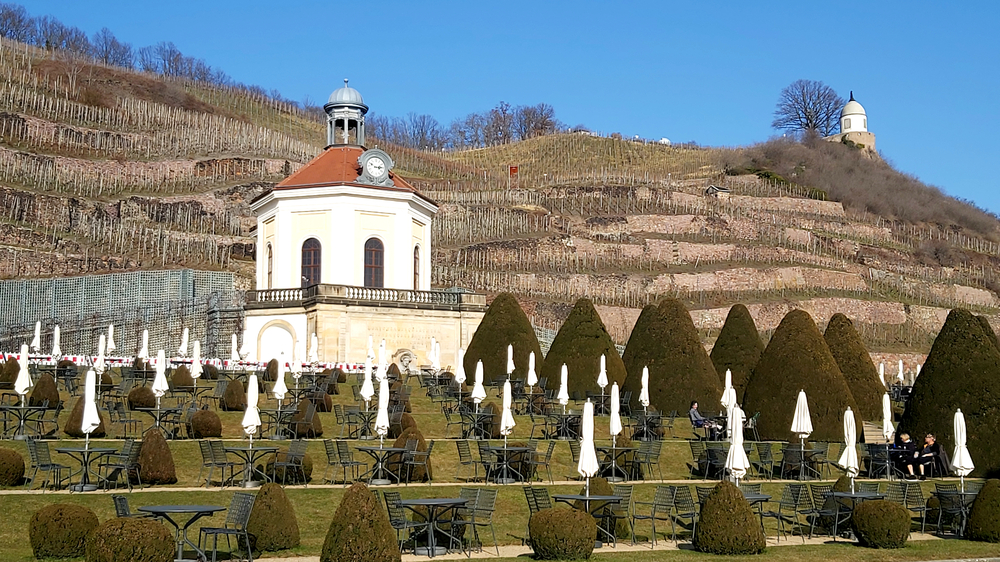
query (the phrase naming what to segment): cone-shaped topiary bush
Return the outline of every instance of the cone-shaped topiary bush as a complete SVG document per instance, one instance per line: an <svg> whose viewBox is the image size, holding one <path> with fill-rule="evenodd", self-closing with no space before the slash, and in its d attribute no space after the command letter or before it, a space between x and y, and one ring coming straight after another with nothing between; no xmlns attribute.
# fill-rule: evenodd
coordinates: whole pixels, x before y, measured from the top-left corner
<svg viewBox="0 0 1000 562"><path fill-rule="evenodd" d="M154 393L149 387L143 386L138 386L129 391L127 398L129 409L133 410L139 408L155 408L156 404L156 398Z"/></svg>
<svg viewBox="0 0 1000 562"><path fill-rule="evenodd" d="M715 487L702 506L694 538L694 546L698 551L722 555L749 555L762 553L766 546L766 540L759 520L740 490L732 483L724 481Z"/></svg>
<svg viewBox="0 0 1000 562"><path fill-rule="evenodd" d="M223 411L245 411L247 403L247 397L243 382L237 379L228 382L225 390L223 396L221 407Z"/></svg>
<svg viewBox="0 0 1000 562"><path fill-rule="evenodd" d="M330 369L324 370L324 375L334 374L336 376L334 380L338 383L347 383L347 373L339 368L334 368L331 374Z"/></svg>
<svg viewBox="0 0 1000 562"><path fill-rule="evenodd" d="M577 393L582 397L587 392L600 393L597 383L602 353L606 358L606 366L608 382L606 393L610 391L610 386L617 382L620 386L624 383L626 376L625 366L612 340L592 303L589 299L579 299L555 337L539 372L539 377L548 377L550 387L558 388L563 364L568 366L568 390L570 394Z"/></svg>
<svg viewBox="0 0 1000 562"><path fill-rule="evenodd" d="M186 365L182 365L172 370L171 376L171 388L176 391L184 391L189 392L193 390L194 386L194 380L191 375L190 371Z"/></svg>
<svg viewBox="0 0 1000 562"><path fill-rule="evenodd" d="M25 465L24 460L20 453L14 450L6 448L0 448L0 486L10 487L20 485L25 473Z"/></svg>
<svg viewBox="0 0 1000 562"><path fill-rule="evenodd" d="M960 408L965 416L967 428L967 444L975 461L974 476L994 477L1000 474L1000 434L996 429L996 421L1000 411L1000 352L983 331L980 322L966 310L954 309L950 313L935 341L913 388L913 392L897 429L898 434L904 431L919 438L927 433L934 433L939 444L946 450L954 443L953 420L955 411Z"/></svg>
<svg viewBox="0 0 1000 562"><path fill-rule="evenodd" d="M102 394L114 390L115 386L114 382L110 374L110 370L105 370L101 375L100 379L97 386L98 386L97 390Z"/></svg>
<svg viewBox="0 0 1000 562"><path fill-rule="evenodd" d="M427 451L427 444L421 431L415 426L408 428L402 432L393 444L393 447L403 448L409 439L416 439L418 443L417 451ZM426 472L423 466L414 466L412 470L411 477L411 482L420 482L428 480L428 472L433 478L433 459L429 457ZM402 478L405 477L407 467L403 464L403 460L402 456L398 454L388 456L388 462L393 472Z"/></svg>
<svg viewBox="0 0 1000 562"><path fill-rule="evenodd" d="M576 560L589 559L593 551L597 535L597 524L594 518L587 513L578 509L551 508L538 511L529 518L529 538L537 560Z"/></svg>
<svg viewBox="0 0 1000 562"><path fill-rule="evenodd" d="M207 380L219 380L219 371L217 367L211 364L204 364L202 367L202 371L201 378Z"/></svg>
<svg viewBox="0 0 1000 562"><path fill-rule="evenodd" d="M279 373L279 364L277 359L273 358L268 361L265 371L262 376L262 381L267 382L272 382L276 381Z"/></svg>
<svg viewBox="0 0 1000 562"><path fill-rule="evenodd" d="M0 370L0 389L13 389L20 367L18 361L13 357L4 362L2 370Z"/></svg>
<svg viewBox="0 0 1000 562"><path fill-rule="evenodd" d="M85 436L81 429L85 400L82 394L77 400L72 410L63 427L63 430L66 435L77 438L84 438ZM98 410L100 424L90 435L91 438L101 438L106 435L105 418L99 408Z"/></svg>
<svg viewBox="0 0 1000 562"><path fill-rule="evenodd" d="M267 483L262 486L257 493L247 528L248 532L255 537L255 552L271 552L299 547L300 541L299 529L294 509L282 487L275 483Z"/></svg>
<svg viewBox="0 0 1000 562"><path fill-rule="evenodd" d="M470 342L464 357L464 365L467 375L471 380L475 373L477 362L481 360L484 366L484 384L496 379L506 380L507 346L513 345L515 369L512 378L523 379L527 376L529 352L534 352L536 360L536 373L540 373L543 364L541 350L533 327L514 296L509 293L500 293L491 303Z"/></svg>
<svg viewBox="0 0 1000 562"><path fill-rule="evenodd" d="M603 477L595 477L590 479L590 495L594 496L598 496L602 495L609 496L613 495L613 488L609 482ZM616 519L615 536L622 539L631 538L631 531L627 520L623 519ZM574 504L574 509L584 511L586 507L583 501L578 500ZM582 495L586 493L586 484L579 493Z"/></svg>
<svg viewBox="0 0 1000 562"><path fill-rule="evenodd" d="M46 403L51 408L55 408L60 400L56 382L50 374L44 373L39 378L29 395L28 402L28 406L41 406Z"/></svg>
<svg viewBox="0 0 1000 562"><path fill-rule="evenodd" d="M362 483L355 483L345 493L334 515L324 542L320 558L321 562L400 562L401 555L394 530L391 525L386 512L369 489Z"/></svg>
<svg viewBox="0 0 1000 562"><path fill-rule="evenodd" d="M1000 542L1000 480L990 478L977 495L970 512L965 532L965 539L995 543Z"/></svg>
<svg viewBox="0 0 1000 562"><path fill-rule="evenodd" d="M1000 341L997 336L997 335L989 321L985 316L976 316L977 321L979 322L981 327L983 331L988 337L990 342L997 346L1000 350Z"/></svg>
<svg viewBox="0 0 1000 562"><path fill-rule="evenodd" d="M89 508L75 504L51 504L42 508L33 515L29 524L29 539L36 558L58 558L79 557L85 554L87 536L100 524L97 516Z"/></svg>
<svg viewBox="0 0 1000 562"><path fill-rule="evenodd" d="M732 383L738 397L742 396L751 373L765 347L749 310L742 304L736 304L730 308L727 318L712 349L710 356L724 388L725 372L730 369L732 376Z"/></svg>
<svg viewBox="0 0 1000 562"><path fill-rule="evenodd" d="M108 520L93 530L86 542L86 562L119 562L127 560L131 562L168 562L174 559L175 551L174 534L162 523L154 519L138 518L117 518Z"/></svg>
<svg viewBox="0 0 1000 562"><path fill-rule="evenodd" d="M880 381L877 370L869 353L850 319L842 313L836 313L830 320L824 333L824 338L857 404L859 419L874 422L882 420L882 399L886 390Z"/></svg>
<svg viewBox="0 0 1000 562"><path fill-rule="evenodd" d="M622 358L629 373L622 390L632 392L633 406L637 406L641 387L641 376L644 366L649 368L649 395L651 405L662 412L688 412L691 400L697 400L704 406L703 410L718 409L723 387L712 361L702 345L690 315L682 303L675 299L665 299L655 306L649 305L643 308L630 337Z"/></svg>
<svg viewBox="0 0 1000 562"><path fill-rule="evenodd" d="M313 438L322 436L323 430L321 419L318 414L313 416L311 423L304 422L308 407L312 401L308 399L304 399L299 402L297 412L291 419L292 424L291 426L292 432L295 438ZM317 413L320 408L316 408Z"/></svg>
<svg viewBox="0 0 1000 562"><path fill-rule="evenodd" d="M296 483L300 482L305 483L310 481L314 466L311 456L307 453L303 458L301 473L298 469L290 469L286 477L284 473L286 468L280 467L274 467L275 458L280 462L284 462L287 458L287 451L280 451L275 454L268 457L264 470L266 474L271 475L273 472L275 481L279 481L285 483Z"/></svg>
<svg viewBox="0 0 1000 562"><path fill-rule="evenodd" d="M887 549L895 549L904 547L909 536L911 521L909 511L902 505L884 500L863 501L855 507L852 513L852 528L861 546L870 548Z"/></svg>
<svg viewBox="0 0 1000 562"><path fill-rule="evenodd" d="M799 440L790 430L799 391L804 390L807 396L813 430L810 440L835 442L843 439L843 414L848 407L857 411L855 402L835 360L810 315L802 310L793 310L785 316L774 333L752 374L744 398L744 410L750 415L755 412L762 412L758 422L758 433L763 440Z"/></svg>
<svg viewBox="0 0 1000 562"><path fill-rule="evenodd" d="M141 481L146 484L173 484L177 482L175 464L171 452L162 432L157 430L147 431L142 440L139 459Z"/></svg>
<svg viewBox="0 0 1000 562"><path fill-rule="evenodd" d="M196 439L211 438L220 438L222 435L222 425L221 420L217 413L211 410L204 409L196 412L191 419L191 429L192 437Z"/></svg>
<svg viewBox="0 0 1000 562"><path fill-rule="evenodd" d="M396 439L407 429L411 427L416 427L416 423L412 415L404 412L401 417L398 429L395 425L390 425L388 436L391 439Z"/></svg>

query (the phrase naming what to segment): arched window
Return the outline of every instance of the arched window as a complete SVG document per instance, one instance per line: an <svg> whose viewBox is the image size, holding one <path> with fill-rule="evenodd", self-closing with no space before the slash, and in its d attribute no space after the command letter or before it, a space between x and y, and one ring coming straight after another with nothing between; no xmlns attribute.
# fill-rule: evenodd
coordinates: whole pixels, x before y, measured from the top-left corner
<svg viewBox="0 0 1000 562"><path fill-rule="evenodd" d="M321 283L321 245L319 241L313 237L304 242L302 247L301 274L301 286L306 287Z"/></svg>
<svg viewBox="0 0 1000 562"><path fill-rule="evenodd" d="M381 241L376 238L371 238L365 242L364 251L364 287L382 288L384 285L384 247Z"/></svg>
<svg viewBox="0 0 1000 562"><path fill-rule="evenodd" d="M420 255L419 246L414 247L413 260L413 290L420 290Z"/></svg>
<svg viewBox="0 0 1000 562"><path fill-rule="evenodd" d="M266 268L266 285L267 289L273 288L273 250L270 242L267 246Z"/></svg>

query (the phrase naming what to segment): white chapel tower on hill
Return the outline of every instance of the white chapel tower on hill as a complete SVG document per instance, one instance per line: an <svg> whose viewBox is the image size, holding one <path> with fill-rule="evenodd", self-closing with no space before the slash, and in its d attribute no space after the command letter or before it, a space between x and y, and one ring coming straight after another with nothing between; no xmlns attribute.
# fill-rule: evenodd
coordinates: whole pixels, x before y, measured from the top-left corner
<svg viewBox="0 0 1000 562"><path fill-rule="evenodd" d="M320 155L250 203L256 215L256 290L248 293L245 343L252 357L265 362L273 357L305 360L313 333L317 334L319 359L324 362L363 363L369 335L386 340L387 348L396 355L407 354L419 364L424 363L431 336L441 342L442 366L454 364L458 346L467 346L486 308L484 295L431 290L431 222L439 206L393 172L394 163L388 152L365 147L365 116L369 110L360 93L346 84L333 92L324 107L327 114L327 147Z"/></svg>
<svg viewBox="0 0 1000 562"><path fill-rule="evenodd" d="M849 100L841 110L840 119L840 133L825 138L828 140L842 142L846 140L876 155L875 135L868 130L867 114L863 106L855 100L852 91Z"/></svg>

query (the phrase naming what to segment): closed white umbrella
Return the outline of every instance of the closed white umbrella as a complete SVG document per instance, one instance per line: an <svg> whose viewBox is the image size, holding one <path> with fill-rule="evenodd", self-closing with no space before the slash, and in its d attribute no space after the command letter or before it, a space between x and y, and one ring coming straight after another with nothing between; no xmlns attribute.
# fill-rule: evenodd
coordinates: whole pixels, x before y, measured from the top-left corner
<svg viewBox="0 0 1000 562"><path fill-rule="evenodd" d="M951 466L955 473L960 476L962 490L964 493L964 477L973 471L975 467L966 443L967 439L967 430L964 415L959 408L955 413L953 423L954 423L955 445L951 459Z"/></svg>
<svg viewBox="0 0 1000 562"><path fill-rule="evenodd" d="M616 436L622 432L623 428L620 416L620 391L617 382L612 384L610 399L610 417L609 428L612 438L614 446Z"/></svg>
<svg viewBox="0 0 1000 562"><path fill-rule="evenodd" d="M639 400L645 411L648 407L650 403L648 385L649 374L648 367L644 366L641 376L641 386Z"/></svg>
<svg viewBox="0 0 1000 562"><path fill-rule="evenodd" d="M109 354L115 352L117 348L114 339L114 325L110 324L108 328L108 333L107 350Z"/></svg>
<svg viewBox="0 0 1000 562"><path fill-rule="evenodd" d="M441 371L441 362L440 345L437 341L434 344L434 360L431 366L433 371L437 372Z"/></svg>
<svg viewBox="0 0 1000 562"><path fill-rule="evenodd" d="M731 370L727 370L725 376L725 383L724 390L720 402L723 407L728 411L736 404L737 398L735 390L732 384L732 377Z"/></svg>
<svg viewBox="0 0 1000 562"><path fill-rule="evenodd" d="M460 409L463 405L462 398L462 387L467 379L464 367L464 356L465 352L463 348L459 347L457 354L457 361L456 370L454 376L454 380L458 388L458 402Z"/></svg>
<svg viewBox="0 0 1000 562"><path fill-rule="evenodd" d="M85 435L85 448L89 448L89 435L100 426L100 418L97 407L96 400L96 374L94 370L88 370L85 377L84 408L81 423L81 430Z"/></svg>
<svg viewBox="0 0 1000 562"><path fill-rule="evenodd" d="M533 350L529 354L529 366L526 381L530 388L538 384L538 379L535 367L535 356Z"/></svg>
<svg viewBox="0 0 1000 562"><path fill-rule="evenodd" d="M370 357L366 357L365 366L363 376L362 386L359 392L366 404L366 410L368 409L368 405L374 393L374 389L372 381L372 361Z"/></svg>
<svg viewBox="0 0 1000 562"><path fill-rule="evenodd" d="M259 391L257 373L253 373L248 377L247 400L247 406L243 417L242 424L245 434L249 436L250 442L250 447L252 447L253 436L260 427L261 423L258 406L258 397Z"/></svg>
<svg viewBox="0 0 1000 562"><path fill-rule="evenodd" d="M319 345L318 342L318 336L314 331L311 335L309 356L308 357L309 363L319 363L318 350Z"/></svg>
<svg viewBox="0 0 1000 562"><path fill-rule="evenodd" d="M388 432L390 423L388 414L389 394L389 384L387 378L383 378L379 384L378 410L374 426L375 433L379 434L380 440L380 447L383 445L384 439Z"/></svg>
<svg viewBox="0 0 1000 562"><path fill-rule="evenodd" d="M568 385L568 368L566 364L563 364L561 368L560 381L560 386L557 397L558 401L563 407L563 411L565 414L565 409L569 402Z"/></svg>
<svg viewBox="0 0 1000 562"><path fill-rule="evenodd" d="M281 410L281 403L288 391L285 379L286 363L282 360L279 364L278 370L274 384L272 388L272 394L278 402L278 409Z"/></svg>
<svg viewBox="0 0 1000 562"><path fill-rule="evenodd" d="M238 350L238 336L234 332L231 336L231 346L230 361L235 362L241 361Z"/></svg>
<svg viewBox="0 0 1000 562"><path fill-rule="evenodd" d="M922 365L917 363L914 375L914 383L916 379L920 374Z"/></svg>
<svg viewBox="0 0 1000 562"><path fill-rule="evenodd" d="M41 335L41 321L36 321L33 339L30 344L30 348L33 352L38 353L40 349Z"/></svg>
<svg viewBox="0 0 1000 562"><path fill-rule="evenodd" d="M879 366L879 377L881 382L883 386L886 386L885 375L885 363L881 362Z"/></svg>
<svg viewBox="0 0 1000 562"><path fill-rule="evenodd" d="M23 407L25 404L25 397L32 385L28 362L28 345L22 344L18 361L19 366L18 373L14 386L15 392L22 397L20 402Z"/></svg>
<svg viewBox="0 0 1000 562"><path fill-rule="evenodd" d="M731 442L725 463L725 467L730 473L738 485L740 479L745 476L750 466L750 463L743 446L744 441L743 430L743 425L745 416L742 410L739 406L734 404L731 409L730 417L728 421L731 428Z"/></svg>
<svg viewBox="0 0 1000 562"><path fill-rule="evenodd" d="M600 360L599 374L597 380L597 384L601 389L603 395L603 389L607 386L609 382L607 377L606 368L606 357L603 353Z"/></svg>
<svg viewBox="0 0 1000 562"><path fill-rule="evenodd" d="M141 346L136 356L140 359L146 361L150 358L148 344L148 329L144 329L142 333L141 342Z"/></svg>
<svg viewBox="0 0 1000 562"><path fill-rule="evenodd" d="M152 391L158 400L169 391L169 386L165 375L166 367L165 350L159 350L157 354L155 369L155 375L152 387Z"/></svg>
<svg viewBox="0 0 1000 562"><path fill-rule="evenodd" d="M55 358L61 357L60 336L60 330L59 325L55 325L53 331L53 343L52 356Z"/></svg>
<svg viewBox="0 0 1000 562"><path fill-rule="evenodd" d="M504 382L503 391L502 412L500 428L500 432L504 437L506 448L507 438L513 431L516 424L512 412L512 394L510 380Z"/></svg>
<svg viewBox="0 0 1000 562"><path fill-rule="evenodd" d="M859 472L859 462L856 447L857 438L856 431L856 424L854 412L848 407L844 415L843 423L845 447L838 461L838 465L845 469L847 475L851 481L851 491L854 492L854 480Z"/></svg>
<svg viewBox="0 0 1000 562"><path fill-rule="evenodd" d="M203 373L203 370L201 362L201 353L200 340L195 340L193 344L193 352L190 373L193 379L195 387L197 387L197 381Z"/></svg>
<svg viewBox="0 0 1000 562"><path fill-rule="evenodd" d="M895 430L892 423L892 415L891 400L888 393L884 393L882 400L882 413L883 417L882 428L882 435L887 442L890 440Z"/></svg>
<svg viewBox="0 0 1000 562"><path fill-rule="evenodd" d="M898 370L897 379L902 383L904 380L904 364L902 359L901 358L898 362Z"/></svg>
<svg viewBox="0 0 1000 562"><path fill-rule="evenodd" d="M482 360L477 362L474 378L474 384L471 396L475 405L476 405L478 412L478 406L487 396L483 383L483 377L484 377Z"/></svg>
<svg viewBox="0 0 1000 562"><path fill-rule="evenodd" d="M594 444L594 406L592 402L588 400L585 404L581 424L581 447L577 470L580 475L586 479L586 495L589 496L589 479L596 475L600 468Z"/></svg>
<svg viewBox="0 0 1000 562"><path fill-rule="evenodd" d="M515 368L513 356L513 348L512 344L508 344L507 353L507 365L506 365L508 380L510 377Z"/></svg>
<svg viewBox="0 0 1000 562"><path fill-rule="evenodd" d="M813 431L806 395L804 390L800 390L797 400L791 427L791 431L799 436L800 440L800 452L804 458L804 439L808 437ZM800 462L800 480L801 480L804 467L804 462Z"/></svg>
<svg viewBox="0 0 1000 562"><path fill-rule="evenodd" d="M103 373L105 369L105 359L106 339L104 334L99 335L98 354L94 361L94 370L98 373Z"/></svg>
<svg viewBox="0 0 1000 562"><path fill-rule="evenodd" d="M189 330L186 326L182 331L181 340L178 350L178 354L181 358L187 356L188 345L189 341Z"/></svg>

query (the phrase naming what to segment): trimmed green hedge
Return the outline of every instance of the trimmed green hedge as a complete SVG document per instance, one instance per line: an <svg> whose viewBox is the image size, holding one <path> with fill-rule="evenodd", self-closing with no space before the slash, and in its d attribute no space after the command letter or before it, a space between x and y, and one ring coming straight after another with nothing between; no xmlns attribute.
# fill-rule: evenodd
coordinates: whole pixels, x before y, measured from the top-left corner
<svg viewBox="0 0 1000 562"><path fill-rule="evenodd" d="M175 484L177 481L175 464L167 442L162 432L158 430L151 430L146 433L142 440L139 458L140 470L140 478L143 483L148 485L163 484Z"/></svg>
<svg viewBox="0 0 1000 562"><path fill-rule="evenodd" d="M525 379L527 375L529 354L534 351L536 363L536 374L541 372L543 360L539 343L530 322L514 296L509 293L501 293L493 299L471 340L464 356L464 368L471 385L475 372L477 362L482 360L484 368L484 384L496 379L506 380L507 346L513 345L515 370L512 376L516 379Z"/></svg>
<svg viewBox="0 0 1000 562"><path fill-rule="evenodd" d="M869 500L861 503L854 508L852 515L852 528L861 546L880 549L895 549L904 547L909 536L911 523L910 512L902 505L884 500Z"/></svg>
<svg viewBox="0 0 1000 562"><path fill-rule="evenodd" d="M758 432L762 440L798 441L798 437L791 433L790 429L799 390L806 391L813 428L810 440L836 442L843 440L843 414L848 407L856 411L857 407L846 382L822 335L809 314L802 310L793 310L786 315L778 326L753 372L744 397L744 411L762 413L758 421Z"/></svg>
<svg viewBox="0 0 1000 562"><path fill-rule="evenodd" d="M5 486L10 487L20 485L25 474L25 465L24 458L15 450L7 448L0 448L0 486Z"/></svg>
<svg viewBox="0 0 1000 562"><path fill-rule="evenodd" d="M320 558L321 562L400 562L401 555L394 530L391 525L385 510L378 502L370 490L362 483L355 483L347 490L333 517L324 542Z"/></svg>
<svg viewBox="0 0 1000 562"><path fill-rule="evenodd" d="M578 509L552 508L538 511L529 518L529 538L537 560L574 560L589 559L593 552L597 535L597 525L595 519L587 513Z"/></svg>
<svg viewBox="0 0 1000 562"><path fill-rule="evenodd" d="M84 438L85 436L81 428L82 424L82 419L85 402L84 395L80 395L64 424L63 430L66 435L76 438ZM101 438L106 436L105 417L99 408L98 411L100 424L89 436L93 438Z"/></svg>
<svg viewBox="0 0 1000 562"><path fill-rule="evenodd" d="M562 364L566 364L568 369L568 393L578 392L582 397L587 392L600 393L600 388L597 383L602 353L606 358L606 367L608 382L608 390L616 382L621 386L626 378L625 366L612 340L592 303L589 299L579 299L555 337L539 372L541 377L548 377L549 388L559 388Z"/></svg>
<svg viewBox="0 0 1000 562"><path fill-rule="evenodd" d="M294 508L281 486L275 483L266 483L258 490L247 528L248 532L254 537L254 552L271 552L299 547L300 541L300 535Z"/></svg>
<svg viewBox="0 0 1000 562"><path fill-rule="evenodd" d="M766 540L759 520L740 490L732 483L724 481L718 484L705 501L702 507L694 538L694 545L697 550L708 553L724 555L752 555L762 553L766 547Z"/></svg>
<svg viewBox="0 0 1000 562"><path fill-rule="evenodd" d="M29 538L35 558L60 558L79 557L85 554L87 536L100 524L97 516L89 508L75 504L51 504L42 508L33 515L29 524Z"/></svg>
<svg viewBox="0 0 1000 562"><path fill-rule="evenodd" d="M751 314L744 304L736 304L730 308L725 322L712 349L710 356L724 389L726 370L731 371L733 385L738 397L743 396L750 375L765 347Z"/></svg>
<svg viewBox="0 0 1000 562"><path fill-rule="evenodd" d="M992 479L987 481L978 494L973 504L969 515L965 533L966 539L994 543L1000 542L1000 480Z"/></svg>
<svg viewBox="0 0 1000 562"><path fill-rule="evenodd" d="M157 520L142 518L117 518L108 520L96 528L89 536L86 543L86 562L170 562L174 560L175 550L174 533Z"/></svg>
<svg viewBox="0 0 1000 562"><path fill-rule="evenodd" d="M882 399L886 389L880 381L877 370L868 351L850 319L843 314L837 313L830 320L824 333L824 338L845 379L858 407L859 421L881 422L882 417Z"/></svg>

